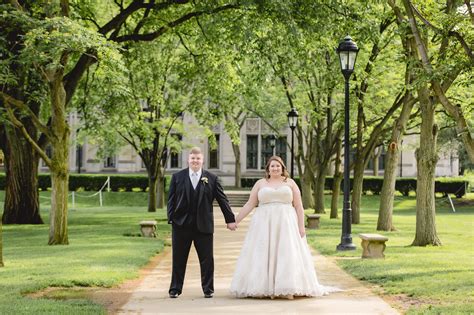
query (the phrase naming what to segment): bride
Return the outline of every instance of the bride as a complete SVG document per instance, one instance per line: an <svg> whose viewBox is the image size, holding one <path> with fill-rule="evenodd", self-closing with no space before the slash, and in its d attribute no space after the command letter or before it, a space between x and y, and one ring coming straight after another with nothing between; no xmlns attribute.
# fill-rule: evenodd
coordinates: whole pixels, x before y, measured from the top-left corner
<svg viewBox="0 0 474 315"><path fill-rule="evenodd" d="M237 225L256 207L237 263L230 289L231 293L237 297L282 297L291 299L295 296L322 296L329 292L337 290L322 286L318 282L311 254L305 236L304 215L300 191L295 182L291 179L281 158L273 155L268 161L265 170L265 177L256 182L251 191L249 199L236 218Z"/></svg>

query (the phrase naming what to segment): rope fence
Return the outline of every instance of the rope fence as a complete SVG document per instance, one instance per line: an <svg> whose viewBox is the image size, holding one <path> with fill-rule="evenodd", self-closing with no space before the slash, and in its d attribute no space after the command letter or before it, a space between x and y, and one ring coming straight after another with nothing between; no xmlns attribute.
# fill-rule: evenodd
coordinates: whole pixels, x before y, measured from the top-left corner
<svg viewBox="0 0 474 315"><path fill-rule="evenodd" d="M110 185L110 176L108 176L107 179L102 186L99 191L96 192L92 194L84 194L73 191L68 194L68 197L71 196L72 205L71 209L75 209L76 201L76 197L87 198L92 198L98 195L99 197L99 204L101 208L103 205L103 197L102 193L105 188L107 192L111 192ZM50 202L51 198L52 197L48 197L39 195L39 198L49 200Z"/></svg>

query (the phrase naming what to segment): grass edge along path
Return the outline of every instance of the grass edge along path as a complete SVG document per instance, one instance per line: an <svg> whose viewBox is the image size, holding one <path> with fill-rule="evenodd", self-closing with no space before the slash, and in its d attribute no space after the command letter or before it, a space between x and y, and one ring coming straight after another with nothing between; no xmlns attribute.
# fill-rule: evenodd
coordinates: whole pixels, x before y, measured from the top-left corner
<svg viewBox="0 0 474 315"><path fill-rule="evenodd" d="M169 227L166 221L166 212L161 209L154 213L147 212L147 193L108 193L103 195L104 207L99 207L97 198L76 197L75 210L70 207L68 225L70 245L56 246L47 246L49 225L3 225L3 250L5 267L0 268L0 314L106 314L107 308L88 299L85 293L89 288L108 288L115 287L127 280L138 278L140 269L147 265L151 258L164 249L166 239L169 235ZM158 220L157 238L147 238L139 237L140 232L138 223L142 220ZM41 216L45 222L49 222L49 193L41 192ZM51 287L70 288L72 290L60 290L55 294L47 295L51 298L32 298L31 294ZM4 201L3 190L0 194L0 200Z"/></svg>
<svg viewBox="0 0 474 315"><path fill-rule="evenodd" d="M317 230L308 230L308 243L324 255L333 256L341 267L359 279L369 283L394 306L408 314L474 314L473 294L474 284L474 228L474 193L463 200L455 200L456 213L453 213L445 198L436 198L437 213L436 220L438 233L443 245L438 247L416 247L410 246L415 234L415 211L416 201L415 197L396 197L393 222L398 231L390 232L376 231L379 202L379 196L363 196L361 224L352 225L353 242L357 247L357 251L338 252L334 249L340 241L341 229L341 213L338 219L329 219L329 211L321 216L321 228ZM385 259L361 259L360 233L376 233L384 235L389 238L385 252ZM326 205L330 205L330 196L326 196Z"/></svg>

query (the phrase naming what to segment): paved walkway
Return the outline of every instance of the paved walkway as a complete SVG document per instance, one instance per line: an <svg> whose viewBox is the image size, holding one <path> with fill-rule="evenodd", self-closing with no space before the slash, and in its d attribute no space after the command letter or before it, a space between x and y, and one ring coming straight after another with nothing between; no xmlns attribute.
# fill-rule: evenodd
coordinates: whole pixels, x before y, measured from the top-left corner
<svg viewBox="0 0 474 315"><path fill-rule="evenodd" d="M196 252L193 247L189 257L187 272L182 294L176 299L169 299L168 292L171 270L171 251L166 252L157 266L142 282L134 291L127 303L122 306L117 314L165 314L170 313L215 314L235 314L239 313L254 314L282 313L293 314L305 313L322 314L399 314L396 310L392 308L382 299L374 294L360 282L340 269L333 261L314 252L313 255L319 280L322 284L342 288L343 292L334 293L328 296L313 298L297 298L293 300L275 299L238 299L231 296L228 291L236 261L248 226L249 218L243 221L236 232L228 231L225 227L224 220L220 211L216 209L216 229L214 237L215 271L215 294L213 299L204 299L201 291L199 265Z"/></svg>

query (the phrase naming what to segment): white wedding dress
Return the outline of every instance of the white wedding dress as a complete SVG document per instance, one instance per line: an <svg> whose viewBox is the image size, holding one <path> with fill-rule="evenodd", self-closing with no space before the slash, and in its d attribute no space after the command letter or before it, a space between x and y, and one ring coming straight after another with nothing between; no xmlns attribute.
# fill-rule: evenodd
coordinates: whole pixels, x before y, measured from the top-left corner
<svg viewBox="0 0 474 315"><path fill-rule="evenodd" d="M298 296L321 296L331 291L338 291L338 289L325 287L318 283L312 256L305 237L301 238L298 228L296 211L292 204L293 197L291 187L284 185L277 188L267 187L261 188L258 193L259 205L254 211L245 240L240 253L229 292L237 297L273 297L293 295Z"/></svg>

